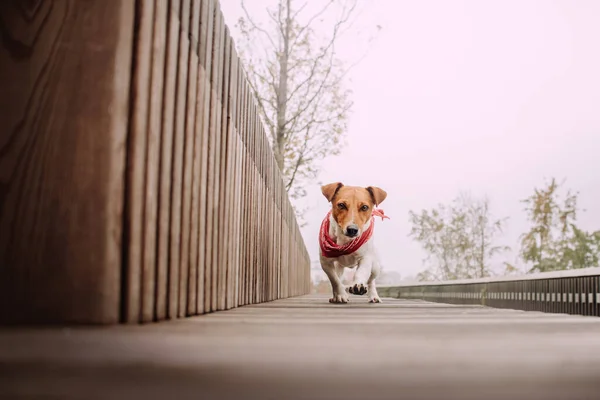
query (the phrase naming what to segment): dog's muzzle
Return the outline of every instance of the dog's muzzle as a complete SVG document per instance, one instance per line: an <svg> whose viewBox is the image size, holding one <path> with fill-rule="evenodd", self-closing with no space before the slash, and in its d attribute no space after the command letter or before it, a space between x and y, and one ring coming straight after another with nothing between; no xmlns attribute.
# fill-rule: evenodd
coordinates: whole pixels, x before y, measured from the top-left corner
<svg viewBox="0 0 600 400"><path fill-rule="evenodd" d="M351 224L346 228L345 235L352 238L357 236L359 232L359 229L357 225L353 224Z"/></svg>

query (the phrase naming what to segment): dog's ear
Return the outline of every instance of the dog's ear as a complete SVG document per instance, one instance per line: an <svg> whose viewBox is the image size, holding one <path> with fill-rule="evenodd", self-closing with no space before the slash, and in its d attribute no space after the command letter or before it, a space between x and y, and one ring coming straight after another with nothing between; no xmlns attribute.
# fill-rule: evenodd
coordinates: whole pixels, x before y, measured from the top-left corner
<svg viewBox="0 0 600 400"><path fill-rule="evenodd" d="M382 189L377 187L371 186L370 186L365 189L370 193L370 194L375 205L377 206L383 202L386 198L387 197L387 193Z"/></svg>
<svg viewBox="0 0 600 400"><path fill-rule="evenodd" d="M329 202L331 202L335 196L336 192L344 185L340 182L334 182L336 183L332 183L322 186L321 188L322 194L326 197Z"/></svg>

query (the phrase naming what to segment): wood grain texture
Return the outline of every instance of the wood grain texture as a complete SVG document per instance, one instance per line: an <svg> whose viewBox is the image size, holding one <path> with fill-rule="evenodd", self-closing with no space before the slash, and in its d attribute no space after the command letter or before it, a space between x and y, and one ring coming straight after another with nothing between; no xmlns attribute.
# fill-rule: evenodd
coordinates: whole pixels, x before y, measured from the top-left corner
<svg viewBox="0 0 600 400"><path fill-rule="evenodd" d="M217 0L139 0L128 2L97 2L14 0L0 3L0 31L3 37L0 69L2 130L0 145L0 321L42 322L144 323L195 315L307 292L310 277L309 260L247 78Z"/></svg>
<svg viewBox="0 0 600 400"><path fill-rule="evenodd" d="M589 400L598 398L600 377L600 318L493 309L479 306L439 304L415 300L384 299L384 304L368 304L365 297L353 296L352 302L342 307L329 305L325 295L288 299L224 312L219 317L195 318L173 324L152 324L143 328L77 329L66 333L58 329L30 330L0 330L0 399L50 398L139 400L173 398L185 400L260 399L304 400L316 399L507 400ZM358 363L353 348L374 337ZM365 371L378 371L369 376L369 385L365 385ZM361 321L349 328L349 322Z"/></svg>
<svg viewBox="0 0 600 400"><path fill-rule="evenodd" d="M247 143L249 132L248 121L249 123L248 108L248 103L249 99L248 92L248 85L245 81L242 88L241 130L242 148L243 170L243 190L241 202L242 202L242 231L241 235L242 239L241 255L242 261L242 279L243 285L241 305L246 305L249 301L249 270L250 266L249 255L249 230L251 209L249 208L251 195L250 188L251 166L251 159L249 155Z"/></svg>
<svg viewBox="0 0 600 400"><path fill-rule="evenodd" d="M195 43L197 36L193 34L199 17L199 0L190 0L187 15L182 15L182 19L186 18L183 24L188 54L188 72L186 92L186 108L184 117L185 123L183 139L182 164L181 215L180 259L178 317L183 317L187 315L189 285L188 283L190 264L191 206L193 154L193 142L195 122L198 57L195 50L197 46Z"/></svg>
<svg viewBox="0 0 600 400"><path fill-rule="evenodd" d="M134 17L133 2L83 2L62 0L51 2L29 1L0 1L0 30L2 37L0 48L0 144L0 323L113 323L118 321L120 312L121 250L124 175Z"/></svg>
<svg viewBox="0 0 600 400"><path fill-rule="evenodd" d="M207 230L207 212L209 164L209 137L210 97L211 93L210 80L212 72L212 55L214 12L214 0L203 0L201 10L201 29L199 47L199 81L200 86L198 97L198 106L201 117L200 124L199 194L198 259L197 286L197 313L204 313L206 309L205 304L206 294L206 285L207 253L207 239L210 234Z"/></svg>
<svg viewBox="0 0 600 400"><path fill-rule="evenodd" d="M189 168L190 168L189 177L190 194L189 251L188 270L186 315L197 315L197 294L198 250L199 180L199 168L200 146L201 134L200 129L201 111L198 105L201 94L201 87L199 69L199 45L201 9L201 4L200 0L196 0L192 2L191 37L191 64L193 59L193 66L195 78L192 83L195 85L195 96L194 101L191 105L193 108L193 120L190 124L192 133L188 144L190 153Z"/></svg>
<svg viewBox="0 0 600 400"><path fill-rule="evenodd" d="M140 322L141 316L143 260L144 252L145 186L149 109L149 103L151 84L152 39L154 22L154 1L136 2L136 25L134 48L134 60L131 93L131 109L130 130L128 139L126 196L125 219L124 254L126 262L124 278L125 290L125 304L123 318L125 322L134 323Z"/></svg>
<svg viewBox="0 0 600 400"><path fill-rule="evenodd" d="M182 212L183 166L187 104L188 72L189 48L189 42L186 31L189 26L190 0L181 0L180 7L179 51L175 106L175 123L172 165L171 185L171 210L170 243L169 284L169 318L179 318L181 259Z"/></svg>
<svg viewBox="0 0 600 400"><path fill-rule="evenodd" d="M157 320L157 253L158 209L160 149L161 144L162 120L167 30L167 26L169 15L168 2L161 0L154 0L154 19L152 45L151 76L149 99L149 114L146 163L144 225L142 283L142 322L148 322Z"/></svg>
<svg viewBox="0 0 600 400"><path fill-rule="evenodd" d="M171 203L173 144L174 138L175 102L177 86L177 77L179 54L180 27L179 16L174 10L181 0L169 0L166 46L166 59L164 75L164 81L160 154L159 171L160 169L158 196L158 232L156 286L156 320L162 320L172 316L173 310L169 301L170 283L171 237Z"/></svg>
<svg viewBox="0 0 600 400"><path fill-rule="evenodd" d="M218 201L218 189L216 167L218 162L216 159L218 152L218 143L219 143L216 124L218 103L216 91L219 71L221 67L219 53L220 28L219 23L217 3L210 0L213 3L212 12L209 17L213 22L212 29L211 54L212 60L210 78L210 89L208 109L208 154L207 177L206 220L206 239L204 297L204 312L209 312L213 311L216 304L213 293L216 291L216 265L215 251L216 241L216 233L214 229L215 223L215 208Z"/></svg>
<svg viewBox="0 0 600 400"><path fill-rule="evenodd" d="M227 285L227 275L229 267L229 256L228 247L230 231L228 223L230 210L229 199L231 191L229 176L229 148L231 141L228 121L230 104L228 100L229 94L230 72L230 54L231 50L229 33L227 27L223 25L223 35L222 39L223 55L222 82L220 87L222 91L221 103L220 128L219 132L220 140L220 157L219 174L220 178L219 191L219 203L218 218L217 222L219 227L218 238L218 248L219 259L217 270L217 310L226 310Z"/></svg>
<svg viewBox="0 0 600 400"><path fill-rule="evenodd" d="M257 124L258 116L256 112L255 105L249 101L250 115L251 113L250 139L249 144L250 156L252 160L251 174L252 173L250 185L252 193L251 198L250 216L251 220L250 225L250 237L254 238L258 238L258 240L252 240L250 254L250 296L249 303L257 303L258 297L257 277L260 272L260 265L257 253L259 239L257 225L260 218L260 190L257 166L256 157L257 159L257 143L255 139L257 135Z"/></svg>
<svg viewBox="0 0 600 400"><path fill-rule="evenodd" d="M223 99L224 97L223 88L225 57L224 38L225 30L223 16L221 12L220 7L217 2L215 13L216 22L214 31L218 33L215 41L217 48L216 50L219 67L216 74L216 80L214 81L216 97L215 98L214 119L215 145L214 149L215 153L215 163L214 170L215 176L213 198L214 202L212 207L213 219L212 233L214 237L213 242L212 250L211 311L215 311L219 310L220 282L220 270L222 263L223 257L221 245L224 226L220 217L220 212L222 205L221 191L220 189L224 179L221 171L223 134L222 129Z"/></svg>
<svg viewBox="0 0 600 400"><path fill-rule="evenodd" d="M239 288L239 252L242 241L239 235L240 229L240 203L239 198L241 191L241 141L237 127L239 124L238 116L239 110L239 62L235 49L235 43L231 40L231 84L230 101L232 105L230 115L230 128L233 136L231 149L232 153L231 164L232 193L231 204L232 213L230 222L232 231L230 244L231 260L231 265L230 274L228 278L228 296L227 309L235 308L239 302L238 298Z"/></svg>
<svg viewBox="0 0 600 400"><path fill-rule="evenodd" d="M222 228L219 222L220 192L221 177L220 173L221 153L221 130L223 66L224 50L222 45L223 37L223 28L221 11L216 1L214 11L213 50L213 67L211 81L211 85L210 138L209 150L212 156L211 169L212 183L209 187L208 215L210 223L207 227L212 238L212 244L206 248L210 253L210 271L210 279L205 282L206 286L210 288L208 302L209 311L216 311L218 306L218 278L220 261L219 246L220 232Z"/></svg>

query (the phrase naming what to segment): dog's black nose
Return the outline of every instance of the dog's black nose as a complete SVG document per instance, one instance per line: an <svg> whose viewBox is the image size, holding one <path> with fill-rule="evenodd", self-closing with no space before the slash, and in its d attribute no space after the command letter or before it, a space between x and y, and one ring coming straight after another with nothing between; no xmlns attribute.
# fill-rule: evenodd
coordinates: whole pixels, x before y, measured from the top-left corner
<svg viewBox="0 0 600 400"><path fill-rule="evenodd" d="M357 236L359 231L358 226L354 225L349 225L346 229L346 235L350 237L354 237Z"/></svg>

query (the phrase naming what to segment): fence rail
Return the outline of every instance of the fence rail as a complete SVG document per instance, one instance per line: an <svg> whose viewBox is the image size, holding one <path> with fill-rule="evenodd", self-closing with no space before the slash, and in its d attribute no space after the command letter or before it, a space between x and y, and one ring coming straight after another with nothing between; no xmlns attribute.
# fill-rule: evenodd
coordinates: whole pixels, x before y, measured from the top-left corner
<svg viewBox="0 0 600 400"><path fill-rule="evenodd" d="M503 308L554 313L561 313L591 316L600 316L600 268L588 268L586 269L561 271L519 276L436 282L423 282L394 286L382 287L378 290L381 296L410 299L417 299L436 302L454 304L475 304L498 308Z"/></svg>
<svg viewBox="0 0 600 400"><path fill-rule="evenodd" d="M0 227L0 323L138 323L183 317L307 293L310 288L309 258L248 84L217 0L72 1L34 2L24 0L5 3L0 9L0 24L2 35L0 71Z"/></svg>

